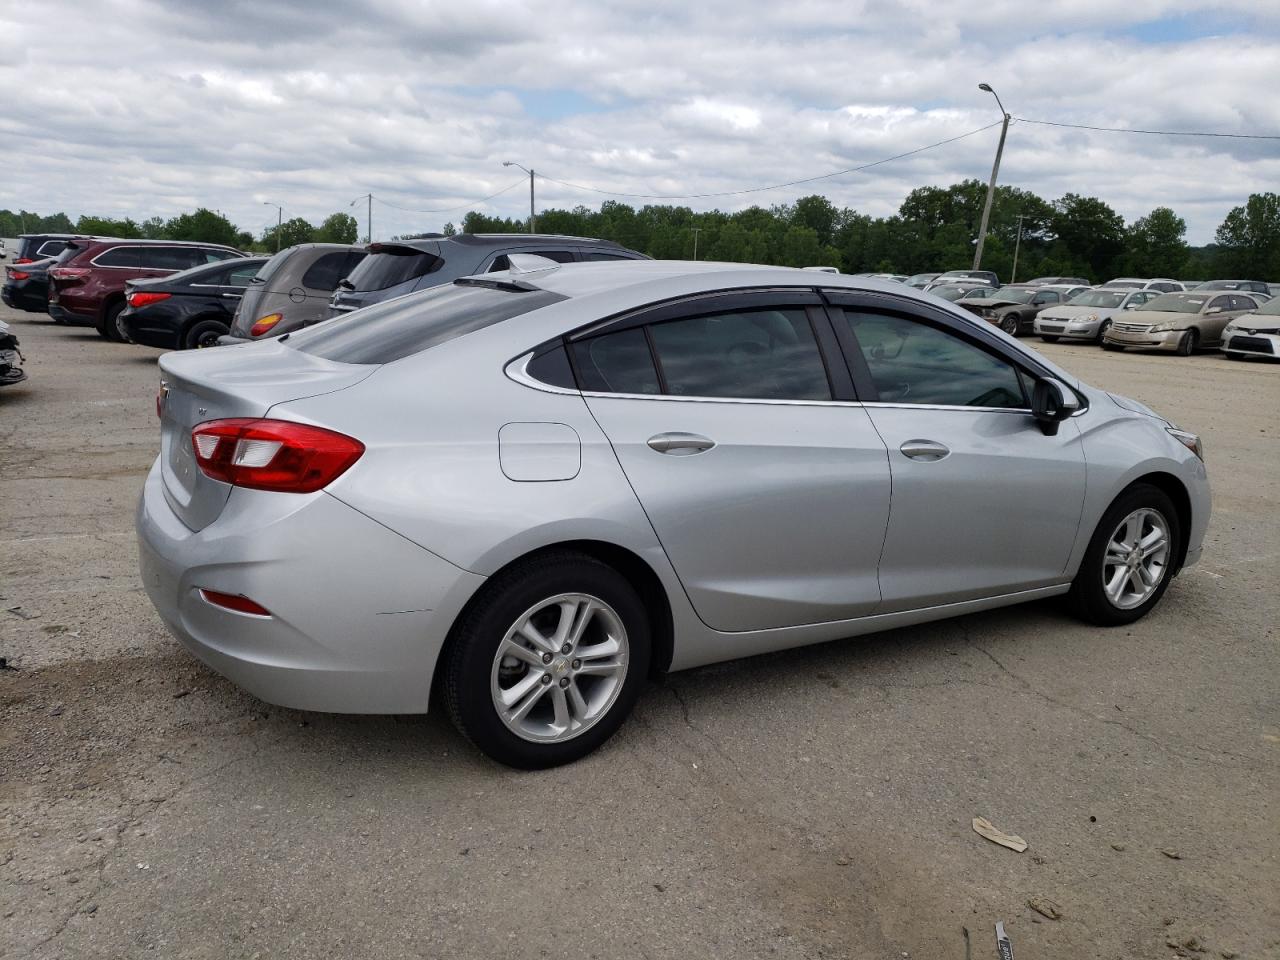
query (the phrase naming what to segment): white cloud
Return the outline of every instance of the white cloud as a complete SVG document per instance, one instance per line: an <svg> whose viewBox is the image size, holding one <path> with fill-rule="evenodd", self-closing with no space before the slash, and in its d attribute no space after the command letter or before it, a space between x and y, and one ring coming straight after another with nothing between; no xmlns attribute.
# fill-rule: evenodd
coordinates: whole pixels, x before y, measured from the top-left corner
<svg viewBox="0 0 1280 960"><path fill-rule="evenodd" d="M142 217L207 205L256 233L276 216L263 199L316 221L367 191L401 207L437 210L490 194L519 179L501 160L516 160L554 178L620 192L702 194L782 182L866 163L997 121L995 103L975 85L989 81L1015 116L1108 126L1278 133L1280 104L1270 93L1280 49L1280 12L1243 0L1211 5L1180 0L1077 0L1030 6L1018 0L912 0L908 2L675 3L662 0L546 3L381 1L360 9L349 4L122 0L97 4L92 18L70 0L0 10L1 206ZM1000 180L1054 198L1068 191L1100 196L1131 220L1165 203L1187 218L1192 242L1206 242L1229 208L1280 181L1280 143L1095 133L1015 123L1009 134ZM783 202L812 191L872 214L891 214L911 187L988 176L996 129L926 153L806 187L688 202L697 209ZM375 204L376 235L435 228L466 211L419 215ZM539 205L595 204L606 197L543 181ZM519 187L484 205L488 212L524 216L528 196Z"/></svg>

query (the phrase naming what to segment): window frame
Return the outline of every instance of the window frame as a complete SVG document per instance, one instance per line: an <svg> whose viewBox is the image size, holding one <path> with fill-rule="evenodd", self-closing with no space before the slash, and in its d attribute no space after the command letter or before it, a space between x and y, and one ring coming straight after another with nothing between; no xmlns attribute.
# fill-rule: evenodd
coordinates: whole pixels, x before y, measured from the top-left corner
<svg viewBox="0 0 1280 960"><path fill-rule="evenodd" d="M562 338L579 392L587 397L720 403L827 405L857 402L856 390L820 297L812 286L711 292L644 307L590 324ZM790 309L803 311L809 323L832 397L823 400L680 395L668 392L666 377L649 328L658 324L720 314L764 309ZM658 380L660 392L656 394L629 394L585 389L573 347L581 342L634 329L642 328ZM544 344L529 353L533 355L545 352L548 345Z"/></svg>

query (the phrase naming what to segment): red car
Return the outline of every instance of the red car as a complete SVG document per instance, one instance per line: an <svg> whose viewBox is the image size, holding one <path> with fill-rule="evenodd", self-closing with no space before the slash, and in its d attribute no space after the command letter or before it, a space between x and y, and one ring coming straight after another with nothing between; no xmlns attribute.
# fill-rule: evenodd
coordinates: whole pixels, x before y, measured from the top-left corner
<svg viewBox="0 0 1280 960"><path fill-rule="evenodd" d="M199 242L89 239L69 242L77 251L49 270L49 314L55 321L95 326L101 335L113 341L127 340L127 333L117 321L125 306L125 283L131 280L161 277L202 264L247 256L240 251L227 246Z"/></svg>

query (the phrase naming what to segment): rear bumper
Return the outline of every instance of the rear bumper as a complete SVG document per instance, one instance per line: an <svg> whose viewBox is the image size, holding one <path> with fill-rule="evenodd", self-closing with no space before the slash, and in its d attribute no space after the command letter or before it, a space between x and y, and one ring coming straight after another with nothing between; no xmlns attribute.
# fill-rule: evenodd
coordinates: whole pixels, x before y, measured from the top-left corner
<svg viewBox="0 0 1280 960"><path fill-rule="evenodd" d="M48 307L48 314L56 321L79 325L96 326L97 322L96 316L92 315L73 312L60 304L50 303Z"/></svg>
<svg viewBox="0 0 1280 960"><path fill-rule="evenodd" d="M167 503L158 461L147 478L136 516L142 583L170 633L207 665L261 700L291 708L342 713L417 713L426 711L435 663L452 622L485 578L457 567L397 535L325 493L298 495L235 490L218 520L197 532L185 526ZM266 617L234 612L204 600L200 588L249 597L272 612Z"/></svg>
<svg viewBox="0 0 1280 960"><path fill-rule="evenodd" d="M174 349L181 348L178 339L178 331L168 326L162 326L153 321L148 322L147 318L134 312L131 308L126 308L120 315L119 320L125 327L132 342L147 346Z"/></svg>

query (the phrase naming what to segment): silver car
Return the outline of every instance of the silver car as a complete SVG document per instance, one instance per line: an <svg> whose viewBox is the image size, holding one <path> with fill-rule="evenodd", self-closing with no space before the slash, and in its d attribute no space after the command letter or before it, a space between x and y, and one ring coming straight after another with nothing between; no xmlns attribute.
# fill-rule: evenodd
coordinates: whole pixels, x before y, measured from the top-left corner
<svg viewBox="0 0 1280 960"><path fill-rule="evenodd" d="M1222 335L1223 343L1222 348L1228 359L1240 360L1250 356L1272 359L1280 358L1280 299L1270 299L1255 311L1235 318L1225 328Z"/></svg>
<svg viewBox="0 0 1280 960"><path fill-rule="evenodd" d="M1079 293L1064 304L1050 307L1036 316L1033 326L1035 332L1044 341L1052 343L1061 338L1099 342L1111 324L1116 314L1135 309L1149 300L1161 295L1159 290L1144 290L1108 289L1099 288Z"/></svg>
<svg viewBox="0 0 1280 960"><path fill-rule="evenodd" d="M1199 441L1137 402L1090 387L980 319L899 283L742 264L641 261L559 265L534 258L510 271L463 279L267 342L161 357L161 447L136 511L143 584L165 624L197 657L262 699L295 708L358 713L423 713L435 691L463 732L494 759L529 769L572 761L599 746L621 725L650 675L1061 595L1092 624L1128 624L1152 610L1178 571L1199 559L1211 502Z"/></svg>

